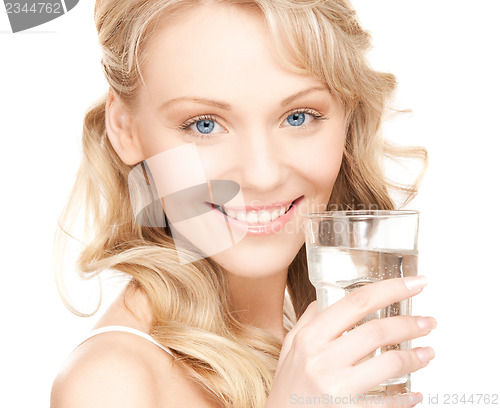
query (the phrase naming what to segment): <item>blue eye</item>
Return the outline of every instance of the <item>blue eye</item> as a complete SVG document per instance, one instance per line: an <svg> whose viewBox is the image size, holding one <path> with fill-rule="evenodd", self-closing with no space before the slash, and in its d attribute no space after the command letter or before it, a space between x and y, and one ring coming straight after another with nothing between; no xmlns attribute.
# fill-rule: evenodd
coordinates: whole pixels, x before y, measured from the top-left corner
<svg viewBox="0 0 500 408"><path fill-rule="evenodd" d="M292 114L287 117L287 122L292 126L300 126L305 123L306 119L306 114L302 112L297 112Z"/></svg>
<svg viewBox="0 0 500 408"><path fill-rule="evenodd" d="M220 125L215 117L211 115L205 115L199 116L190 119L178 127L181 131L189 131L195 136L204 137L202 136L211 135L217 133L226 133L227 131Z"/></svg>
<svg viewBox="0 0 500 408"><path fill-rule="evenodd" d="M215 126L215 122L212 120L200 120L196 122L196 127L199 132L203 134L208 134L212 132L214 130Z"/></svg>

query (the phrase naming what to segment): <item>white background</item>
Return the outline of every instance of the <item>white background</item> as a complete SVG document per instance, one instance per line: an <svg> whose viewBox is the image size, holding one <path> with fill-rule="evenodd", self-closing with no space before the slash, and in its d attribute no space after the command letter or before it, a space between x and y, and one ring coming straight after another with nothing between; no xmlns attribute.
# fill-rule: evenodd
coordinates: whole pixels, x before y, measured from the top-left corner
<svg viewBox="0 0 500 408"><path fill-rule="evenodd" d="M355 0L355 5L363 25L372 33L374 46L369 56L375 68L395 73L400 83L395 104L396 108L413 110L412 115L401 115L387 124L386 135L398 143L423 145L429 150L430 164L419 197L407 207L421 211L420 272L429 278L430 285L414 302L414 314L430 314L438 318L439 328L424 341L416 341L414 345L433 345L437 358L423 371L413 375L413 390L424 393L425 406L446 406L446 394L500 394L500 384L497 330L500 292L498 193L500 132L499 118L500 68L498 54L500 38L498 1L428 0ZM0 407L48 406L51 383L66 357L96 320L76 317L66 310L58 296L52 274L52 241L58 215L67 197L79 162L81 125L85 109L107 89L100 69L100 53L93 23L93 2L84 0L65 16L25 32L11 34L4 7L0 5L0 142L2 238L1 253L1 358Z"/></svg>

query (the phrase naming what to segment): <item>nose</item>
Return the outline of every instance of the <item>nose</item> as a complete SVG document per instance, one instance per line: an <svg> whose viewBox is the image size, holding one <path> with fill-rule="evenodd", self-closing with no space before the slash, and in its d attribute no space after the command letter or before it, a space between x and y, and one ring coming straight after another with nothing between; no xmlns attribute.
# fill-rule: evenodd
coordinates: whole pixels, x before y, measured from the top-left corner
<svg viewBox="0 0 500 408"><path fill-rule="evenodd" d="M274 139L271 134L261 130L245 134L241 138L240 161L241 184L244 190L251 190L259 192L264 192L273 190L283 183L286 176L286 167L282 151L278 144L278 140Z"/></svg>

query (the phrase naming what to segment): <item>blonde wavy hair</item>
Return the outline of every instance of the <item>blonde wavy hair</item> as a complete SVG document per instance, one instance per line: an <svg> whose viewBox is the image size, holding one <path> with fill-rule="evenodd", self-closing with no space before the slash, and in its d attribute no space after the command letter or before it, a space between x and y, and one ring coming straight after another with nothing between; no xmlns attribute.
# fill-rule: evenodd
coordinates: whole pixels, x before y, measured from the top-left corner
<svg viewBox="0 0 500 408"><path fill-rule="evenodd" d="M68 236L72 221L82 206L90 238L79 257L77 265L82 276L91 276L107 269L123 272L131 277L129 288L146 292L153 312L152 336L176 354L176 363L183 367L187 375L208 391L223 406L236 408L263 407L271 386L281 347L280 342L262 330L240 323L231 313L226 277L222 268L209 258L179 266L173 240L166 229L139 226L135 221L129 198L128 177L131 167L123 163L114 151L105 132L105 95L86 112L83 133L83 158L67 207L61 218L57 245ZM387 103L396 85L394 75L374 71L365 60L365 53L370 45L370 35L360 27L355 12L346 0L96 0L95 21L103 53L102 64L106 78L112 90L132 108L135 104L137 91L143 82L140 68L143 63L144 51L157 26L172 16L199 4L219 3L248 8L261 13L265 19L282 60L291 70L311 75L323 81L342 102L346 112L346 141L341 168L330 199L330 204L346 209L368 206L384 209L394 209L395 205L390 196L390 190L403 192L408 203L416 193L421 176L411 185L395 185L384 177L383 158L413 157L428 162L425 149L391 146L382 139L379 130ZM287 286L294 310L283 310L292 321L299 318L309 303L315 299L315 292L307 277L305 250L303 246L289 267Z"/></svg>

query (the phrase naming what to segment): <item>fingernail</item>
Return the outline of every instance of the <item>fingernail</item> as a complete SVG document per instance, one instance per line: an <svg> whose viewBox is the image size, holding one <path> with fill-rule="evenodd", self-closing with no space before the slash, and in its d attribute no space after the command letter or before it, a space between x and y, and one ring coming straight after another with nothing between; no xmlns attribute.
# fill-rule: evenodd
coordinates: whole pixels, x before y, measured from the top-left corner
<svg viewBox="0 0 500 408"><path fill-rule="evenodd" d="M421 361L423 364L427 363L435 357L435 353L433 349L430 347L426 347L424 348L420 348L416 349L416 353L418 357Z"/></svg>
<svg viewBox="0 0 500 408"><path fill-rule="evenodd" d="M435 319L431 317L418 317L417 319L417 323L421 329L421 330L425 331L429 331L434 329L437 327L437 323Z"/></svg>
<svg viewBox="0 0 500 408"><path fill-rule="evenodd" d="M404 282L407 288L412 291L425 287L427 284L427 280L425 276L411 276L413 277L408 277L404 278Z"/></svg>

